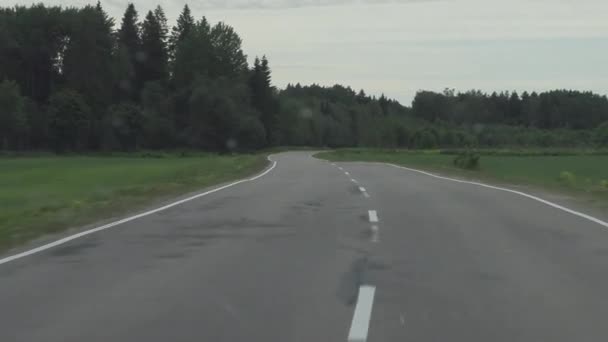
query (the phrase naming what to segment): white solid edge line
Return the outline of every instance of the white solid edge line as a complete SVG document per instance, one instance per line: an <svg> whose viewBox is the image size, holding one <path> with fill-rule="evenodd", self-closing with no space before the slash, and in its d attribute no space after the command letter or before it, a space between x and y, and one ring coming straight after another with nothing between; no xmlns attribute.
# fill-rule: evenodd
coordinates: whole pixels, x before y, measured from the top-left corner
<svg viewBox="0 0 608 342"><path fill-rule="evenodd" d="M348 342L365 342L367 339L372 310L375 291L375 286L360 286L358 297L348 337Z"/></svg>
<svg viewBox="0 0 608 342"><path fill-rule="evenodd" d="M117 226L121 224L141 218L170 208L193 200L222 190L239 184L256 180L266 175L276 167L277 162L272 160L268 157L267 159L273 162L271 166L259 175L249 178L244 179L198 194L192 196L166 205L152 210L109 223L105 225L81 232L58 240L35 248L24 252L0 259L0 265L34 254L38 253L51 248L61 245L84 236L88 235Z"/></svg>
<svg viewBox="0 0 608 342"><path fill-rule="evenodd" d="M368 213L369 217L369 221L373 223L378 222L378 218L377 211L375 210L369 210Z"/></svg>
<svg viewBox="0 0 608 342"><path fill-rule="evenodd" d="M527 193L510 189L477 182L461 180L437 175L432 173L388 163L379 163L390 166L422 174L439 179L478 186L491 189L512 193L521 196L540 202L546 205L596 223L604 227L608 228L608 223L595 217L579 212L541 198Z"/></svg>

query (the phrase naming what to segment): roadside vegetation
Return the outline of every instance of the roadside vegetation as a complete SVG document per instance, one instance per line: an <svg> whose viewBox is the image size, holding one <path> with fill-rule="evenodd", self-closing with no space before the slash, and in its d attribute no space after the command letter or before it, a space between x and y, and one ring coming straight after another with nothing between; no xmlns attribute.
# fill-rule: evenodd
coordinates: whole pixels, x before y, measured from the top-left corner
<svg viewBox="0 0 608 342"><path fill-rule="evenodd" d="M410 106L381 95L371 95L344 85L302 85L296 80L281 90L272 84L271 62L264 56L246 56L240 35L225 22L211 23L203 16L195 17L186 4L174 24L168 22L162 7L139 9L129 2L121 19L109 17L100 2L82 7L67 7L36 4L29 6L0 7L0 157L0 205L0 246L9 246L41 234L103 218L168 195L180 193L237 177L261 167L265 161L260 156L228 154L282 150L281 146L320 148L444 149L431 152L407 152L388 150L343 150L322 155L339 160L386 161L514 182L544 185L605 196L608 180L606 158L601 149L608 148L608 99L605 95L573 90L533 92L430 91L419 91ZM181 158L156 151L183 150L226 154Z"/></svg>
<svg viewBox="0 0 608 342"><path fill-rule="evenodd" d="M563 192L585 198L603 207L608 207L608 150L555 150L541 149L519 150L515 149L463 151L459 150L429 150L425 151L368 149L344 149L328 152L317 153L316 157L333 161L350 161L383 162L416 168L469 179L478 179L514 185L533 186L554 191ZM477 165L472 167L462 167L460 163L468 163L469 158L477 157Z"/></svg>
<svg viewBox="0 0 608 342"><path fill-rule="evenodd" d="M46 233L50 233L94 222L98 220L126 213L169 198L215 184L243 177L262 169L267 163L264 155L248 155L222 156L211 154L200 154L192 156L177 156L172 154L150 153L141 153L136 155L122 156L49 156L8 158L0 156L0 250L16 245Z"/></svg>
<svg viewBox="0 0 608 342"><path fill-rule="evenodd" d="M526 147L594 148L608 145L608 100L605 95L573 90L549 90L544 92L508 91L485 93L478 90L419 91L410 106L380 94L372 95L345 85L302 85L295 80L281 90L272 85L271 61L263 56L247 56L238 33L227 22L211 23L203 16L193 14L186 4L174 23L169 23L162 8L137 8L131 3L127 4L122 18L110 18L100 2L82 7L66 7L37 4L30 6L0 7L0 151L51 151L59 153L177 149L194 149L217 152L246 152L280 146L407 148L412 149Z"/></svg>

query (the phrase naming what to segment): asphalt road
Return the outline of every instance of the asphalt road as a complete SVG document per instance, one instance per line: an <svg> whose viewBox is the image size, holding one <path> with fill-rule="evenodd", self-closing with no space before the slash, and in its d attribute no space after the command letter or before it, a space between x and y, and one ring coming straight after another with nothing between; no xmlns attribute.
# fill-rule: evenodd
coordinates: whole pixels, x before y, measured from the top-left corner
<svg viewBox="0 0 608 342"><path fill-rule="evenodd" d="M232 342L347 341L354 315L370 326L359 326L370 342L391 341L608 341L608 230L600 225L515 194L435 178L387 166L359 163L330 163L312 158L308 152L275 154L277 166L267 175L29 256L0 265L0 341L88 342L97 341L228 341ZM368 304L361 303L361 287L376 289Z"/></svg>

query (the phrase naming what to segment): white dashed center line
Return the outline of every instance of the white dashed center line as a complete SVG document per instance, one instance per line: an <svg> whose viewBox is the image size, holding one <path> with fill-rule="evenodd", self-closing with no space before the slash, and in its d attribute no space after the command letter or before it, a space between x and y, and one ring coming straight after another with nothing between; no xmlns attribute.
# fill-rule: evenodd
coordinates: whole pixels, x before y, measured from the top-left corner
<svg viewBox="0 0 608 342"><path fill-rule="evenodd" d="M369 198L369 195L364 187L359 187L359 189L363 195L364 197Z"/></svg>
<svg viewBox="0 0 608 342"><path fill-rule="evenodd" d="M371 228L371 242L374 243L378 243L379 241L379 229L378 225L372 225Z"/></svg>
<svg viewBox="0 0 608 342"><path fill-rule="evenodd" d="M351 177L350 181L356 184L358 184L358 181L352 178Z"/></svg>
<svg viewBox="0 0 608 342"><path fill-rule="evenodd" d="M378 220L378 216L376 210L369 210L368 213L369 217L369 221L372 223L376 223L380 220Z"/></svg>
<svg viewBox="0 0 608 342"><path fill-rule="evenodd" d="M345 175L349 176L351 174L349 172L345 171Z"/></svg>
<svg viewBox="0 0 608 342"><path fill-rule="evenodd" d="M348 342L366 342L367 340L369 325L375 292L375 286L360 286L359 293L348 337Z"/></svg>

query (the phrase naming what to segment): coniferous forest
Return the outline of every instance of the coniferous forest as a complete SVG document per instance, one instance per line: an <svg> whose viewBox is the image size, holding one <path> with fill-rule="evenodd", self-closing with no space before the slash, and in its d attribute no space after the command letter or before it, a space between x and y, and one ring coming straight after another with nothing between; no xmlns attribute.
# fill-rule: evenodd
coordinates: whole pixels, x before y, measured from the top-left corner
<svg viewBox="0 0 608 342"><path fill-rule="evenodd" d="M205 17L195 18L186 5L175 23L168 23L162 8L138 9L129 3L121 19L110 18L99 3L94 6L72 8L38 5L0 8L0 150L74 152L101 151L131 151L141 149L197 149L217 152L248 151L277 146L345 147L395 147L408 148L532 146L539 147L591 147L608 145L608 101L605 95L569 90L557 90L545 92L503 92L490 94L474 90L463 92L447 89L442 92L419 91L410 107L383 96L372 96L344 85L326 87L315 85L301 86L296 79L283 90L272 85L271 62L264 55L248 59L238 33L226 23L210 23Z"/></svg>

